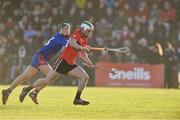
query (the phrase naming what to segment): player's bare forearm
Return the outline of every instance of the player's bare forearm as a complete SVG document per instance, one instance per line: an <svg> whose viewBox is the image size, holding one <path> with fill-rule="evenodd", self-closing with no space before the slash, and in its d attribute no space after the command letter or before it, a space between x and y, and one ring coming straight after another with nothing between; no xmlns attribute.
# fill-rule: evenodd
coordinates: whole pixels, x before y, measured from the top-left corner
<svg viewBox="0 0 180 120"><path fill-rule="evenodd" d="M76 40L72 38L70 38L69 41L69 45L78 50L89 51L89 48L87 47L82 47L81 45L77 44Z"/></svg>
<svg viewBox="0 0 180 120"><path fill-rule="evenodd" d="M82 51L81 50L80 56L83 61L91 67L93 67L94 66L89 57L87 53L88 52Z"/></svg>
<svg viewBox="0 0 180 120"><path fill-rule="evenodd" d="M69 45L75 48L75 49L82 50L83 48L83 47L76 43L76 41L72 38L70 38L69 41Z"/></svg>

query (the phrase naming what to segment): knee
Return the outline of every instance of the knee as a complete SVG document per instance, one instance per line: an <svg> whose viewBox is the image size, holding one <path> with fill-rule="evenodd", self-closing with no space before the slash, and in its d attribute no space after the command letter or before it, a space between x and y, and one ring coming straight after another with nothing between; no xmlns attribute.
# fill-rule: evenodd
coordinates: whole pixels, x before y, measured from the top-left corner
<svg viewBox="0 0 180 120"><path fill-rule="evenodd" d="M89 75L88 76L87 74L86 79L89 80Z"/></svg>
<svg viewBox="0 0 180 120"><path fill-rule="evenodd" d="M83 80L88 81L89 79L89 75L84 75L83 78Z"/></svg>

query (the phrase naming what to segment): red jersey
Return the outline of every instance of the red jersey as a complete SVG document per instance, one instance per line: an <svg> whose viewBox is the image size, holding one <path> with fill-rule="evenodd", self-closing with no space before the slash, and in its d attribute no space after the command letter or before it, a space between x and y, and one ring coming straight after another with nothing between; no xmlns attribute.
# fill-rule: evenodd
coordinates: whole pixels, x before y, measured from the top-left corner
<svg viewBox="0 0 180 120"><path fill-rule="evenodd" d="M69 44L68 47L66 47L60 55L60 57L64 59L68 64L72 64L71 65L75 63L77 57L79 52L81 51L77 50L71 46ZM76 29L71 35L72 39L73 37L79 45L83 46L83 47L88 45L87 42L87 38L82 37L82 35L80 33L80 29Z"/></svg>

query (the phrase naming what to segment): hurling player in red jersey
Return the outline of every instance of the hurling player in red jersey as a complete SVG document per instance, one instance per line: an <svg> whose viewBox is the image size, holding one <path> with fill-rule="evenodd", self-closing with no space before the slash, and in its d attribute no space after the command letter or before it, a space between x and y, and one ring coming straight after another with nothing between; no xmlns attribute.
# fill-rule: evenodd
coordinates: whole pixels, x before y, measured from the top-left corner
<svg viewBox="0 0 180 120"><path fill-rule="evenodd" d="M88 105L89 103L90 102L81 99L81 94L86 85L89 78L88 74L85 71L82 67L76 65L75 61L79 54L80 56L80 57L84 62L88 64L88 67L93 68L94 68L94 66L88 56L86 52L87 51L78 50L68 45L60 55L56 62L55 63L53 68L48 74L46 78L36 81L31 85L27 87L25 87L21 93L21 96L24 95L26 96L28 92L34 88L40 87L41 86L45 86L53 81L59 77L59 73L60 74L70 75L78 78L79 79L79 83L77 91L73 104L78 105ZM80 29L77 29L73 32L72 33L70 39L76 41L76 43L77 43L83 47L89 46L88 45L88 38L94 29L94 26L89 21L85 21L81 24ZM29 95L33 101L34 102L37 104L37 95L39 91L36 89L29 94Z"/></svg>
<svg viewBox="0 0 180 120"><path fill-rule="evenodd" d="M67 47L68 45L68 44L72 46L77 49L86 50L86 48L79 45L74 41L69 40L68 37L69 37L71 32L71 28L69 24L67 23L62 23L58 25L58 29L59 29L49 40L46 44L37 50L34 55L33 55L31 64L29 65L28 66L25 71L14 79L10 86L6 89L2 90L2 101L5 106L6 104L8 99L13 90L19 85L28 80L37 74L39 71L47 75L50 70L51 69L52 69L48 62L49 58L50 59L62 49L64 48L62 47ZM24 99L23 96L20 96L20 100L22 103ZM41 87L37 89L41 89L43 87Z"/></svg>

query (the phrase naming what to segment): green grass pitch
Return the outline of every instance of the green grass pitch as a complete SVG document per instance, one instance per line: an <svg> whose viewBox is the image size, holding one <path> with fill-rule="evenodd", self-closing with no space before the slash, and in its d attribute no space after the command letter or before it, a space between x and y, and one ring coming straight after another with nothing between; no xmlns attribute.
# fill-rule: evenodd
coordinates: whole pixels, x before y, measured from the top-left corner
<svg viewBox="0 0 180 120"><path fill-rule="evenodd" d="M160 89L138 88L127 88L95 87L87 87L81 96L91 102L91 104L87 106L76 106L72 104L72 102L76 92L76 87L61 87L63 86L56 87L52 86L48 87L41 92L39 96L40 105L35 105L28 96L25 100L24 103L20 103L18 99L19 95L21 91L22 87L19 87L13 91L8 101L6 106L0 104L0 120L11 119L16 119L21 120L29 119L33 120L42 119L50 120L56 119L60 119L69 120L67 119L75 120L79 119L106 120L132 119L140 120L153 119L159 119L163 120L168 119L170 120L175 119L180 119L180 89L173 90L175 89ZM8 87L6 86L0 86L0 90Z"/></svg>

